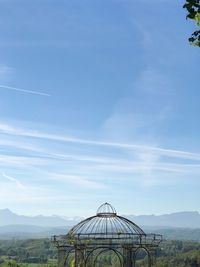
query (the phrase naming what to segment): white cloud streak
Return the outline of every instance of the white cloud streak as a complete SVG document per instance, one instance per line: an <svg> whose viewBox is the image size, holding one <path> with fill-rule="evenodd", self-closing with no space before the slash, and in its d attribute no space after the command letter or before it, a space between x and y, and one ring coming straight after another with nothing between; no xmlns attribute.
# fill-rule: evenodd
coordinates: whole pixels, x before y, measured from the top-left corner
<svg viewBox="0 0 200 267"><path fill-rule="evenodd" d="M81 144L86 145L100 146L104 146L122 149L135 150L142 152L146 151L148 152L152 152L159 155L160 156L172 157L184 159L188 159L193 160L200 161L200 153L193 153L191 152L178 150L168 149L160 147L143 145L134 144L122 143L106 141L102 141L85 139L67 136L52 134L47 133L38 131L32 131L25 129L13 127L9 125L5 124L0 124L0 133L8 134L10 135L27 137L32 138L44 139L48 140L65 142Z"/></svg>
<svg viewBox="0 0 200 267"><path fill-rule="evenodd" d="M48 97L52 95L45 93L33 90L28 90L20 88L8 86L6 85L0 85L0 89L10 90L15 91L22 93L31 94L37 95L44 96Z"/></svg>
<svg viewBox="0 0 200 267"><path fill-rule="evenodd" d="M76 155L63 155L60 159L59 157L49 156L45 158L37 157L29 157L13 156L0 154L0 166L4 167L5 166L14 168L18 169L29 170L42 170L47 168L55 164L55 160L62 161L60 166L65 172L65 165L68 160L71 161L70 166L70 170L75 176L68 176L68 178L63 174L62 178L65 177L68 181L71 179L78 182L79 173L87 173L87 175L95 174L96 172L101 173L123 173L136 174L150 171L163 172L167 173L167 172L185 174L200 174L200 164L181 164L166 162L155 161L150 162L133 160L129 160L111 159L107 161L100 158L93 161L92 156L91 158L83 157ZM80 165L80 161L86 162L84 165Z"/></svg>
<svg viewBox="0 0 200 267"><path fill-rule="evenodd" d="M7 175L3 172L2 173L2 177L12 182L20 189L26 189L26 187L17 179L11 176Z"/></svg>
<svg viewBox="0 0 200 267"><path fill-rule="evenodd" d="M152 186L153 185L162 184L164 179L166 184L183 180L190 175L194 176L193 182L197 181L200 171L200 154L184 151L174 150L151 146L103 141L76 138L62 135L50 134L46 132L38 131L32 131L26 128L19 128L6 124L0 124L0 133L3 133L3 138L0 142L4 149L0 155L0 166L6 170L12 169L20 171L24 169L29 177L36 173L38 177L42 177L42 181L56 181L60 184L67 184L75 187L92 189L107 188L108 184L105 181L105 176L109 176L111 180L122 180L118 174L126 174L129 181L137 180L140 184ZM82 153L72 153L59 152L59 147L54 148L55 144L52 144L53 150L50 149L51 145L47 147L41 147L41 140L60 142L66 142L84 145L79 147ZM119 149L126 153L123 157L116 156L117 150L106 156L97 156L98 150L87 152L92 148L87 146L94 146L98 147L102 150L101 146L113 149L114 148ZM17 147L17 150L12 153L10 149L6 152L7 147ZM175 157L181 161L175 162L170 159ZM20 137L27 142L23 144ZM191 161L186 163L185 159ZM52 165L54 167L52 172ZM162 159L163 156L167 157Z"/></svg>

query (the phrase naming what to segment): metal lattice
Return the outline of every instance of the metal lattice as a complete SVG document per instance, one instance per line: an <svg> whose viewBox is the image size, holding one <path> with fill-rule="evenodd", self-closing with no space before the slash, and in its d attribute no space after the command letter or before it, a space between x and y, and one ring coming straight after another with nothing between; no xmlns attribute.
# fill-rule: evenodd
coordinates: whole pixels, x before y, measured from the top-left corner
<svg viewBox="0 0 200 267"><path fill-rule="evenodd" d="M152 266L152 254L162 240L162 236L154 234L146 234L141 228L131 221L126 218L117 215L116 211L109 203L105 203L99 207L96 215L82 221L72 228L67 235L61 236L54 236L53 241L57 246L60 253L59 260L59 266L61 267L68 266L65 259L68 258L70 253L75 253L75 267L82 266L87 267L88 262L94 262L91 266L95 265L97 255L99 255L106 251L114 251L122 263L120 266L125 266L129 267L133 266L136 254L136 253L140 248L146 250L149 256L149 266Z"/></svg>

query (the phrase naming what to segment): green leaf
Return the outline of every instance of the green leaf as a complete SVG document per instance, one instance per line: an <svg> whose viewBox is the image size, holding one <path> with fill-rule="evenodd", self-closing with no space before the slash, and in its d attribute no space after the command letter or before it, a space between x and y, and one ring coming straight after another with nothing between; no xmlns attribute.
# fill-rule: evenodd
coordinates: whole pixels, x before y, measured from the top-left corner
<svg viewBox="0 0 200 267"><path fill-rule="evenodd" d="M187 40L189 40L189 42L194 42L196 39L193 37L191 37Z"/></svg>

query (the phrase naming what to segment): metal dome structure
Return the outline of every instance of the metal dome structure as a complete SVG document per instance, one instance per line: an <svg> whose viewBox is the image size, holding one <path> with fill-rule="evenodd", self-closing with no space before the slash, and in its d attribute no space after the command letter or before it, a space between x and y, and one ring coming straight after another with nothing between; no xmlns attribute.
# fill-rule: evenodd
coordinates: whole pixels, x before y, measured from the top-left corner
<svg viewBox="0 0 200 267"><path fill-rule="evenodd" d="M69 241L73 236L73 240L75 239L78 244L86 241L84 240L91 240L91 242L95 241L97 238L99 243L104 242L109 239L109 243L111 238L114 243L114 240L119 243L122 240L127 243L129 241L131 242L133 238L137 237L141 235L145 235L142 229L138 226L124 217L118 216L115 210L109 203L104 203L106 204L101 205L97 211L96 216L91 217L81 222L71 229L68 235Z"/></svg>
<svg viewBox="0 0 200 267"><path fill-rule="evenodd" d="M148 257L148 266L153 266L155 250L162 240L162 235L146 234L141 228L131 221L124 217L119 216L114 208L109 203L105 203L98 208L96 215L88 218L82 221L75 226L64 236L54 236L53 241L56 245L58 249L58 267L68 267L74 261L74 266L77 267L82 266L86 267L93 266L91 267L97 266L97 258L104 253L111 252L115 254L119 261L119 266L128 267L135 266L137 252L141 249L145 250ZM70 258L70 263L68 262Z"/></svg>

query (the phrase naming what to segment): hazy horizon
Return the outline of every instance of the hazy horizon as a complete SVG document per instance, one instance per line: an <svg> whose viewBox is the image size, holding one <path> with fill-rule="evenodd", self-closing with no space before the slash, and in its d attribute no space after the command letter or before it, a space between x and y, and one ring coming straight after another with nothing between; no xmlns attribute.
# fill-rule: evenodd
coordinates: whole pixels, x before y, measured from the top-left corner
<svg viewBox="0 0 200 267"><path fill-rule="evenodd" d="M96 210L95 209L92 213L82 214L84 215L76 214L69 215L67 214L62 214L56 213L58 214L48 213L34 213L36 214L30 213L20 213L16 210L14 210L7 208L1 208L0 211L4 210L8 210L13 213L20 216L28 216L33 217L42 215L41 216L49 217L47 216L58 216L64 218L75 218L73 217L87 218L88 216L92 216L96 214ZM170 215L176 213L196 213L200 214L200 212L196 210L179 210L181 211L163 213L152 213L147 214L140 213L142 214L136 214L132 212L133 213L126 213L120 212L122 213L117 212L118 215L123 216L155 216Z"/></svg>

